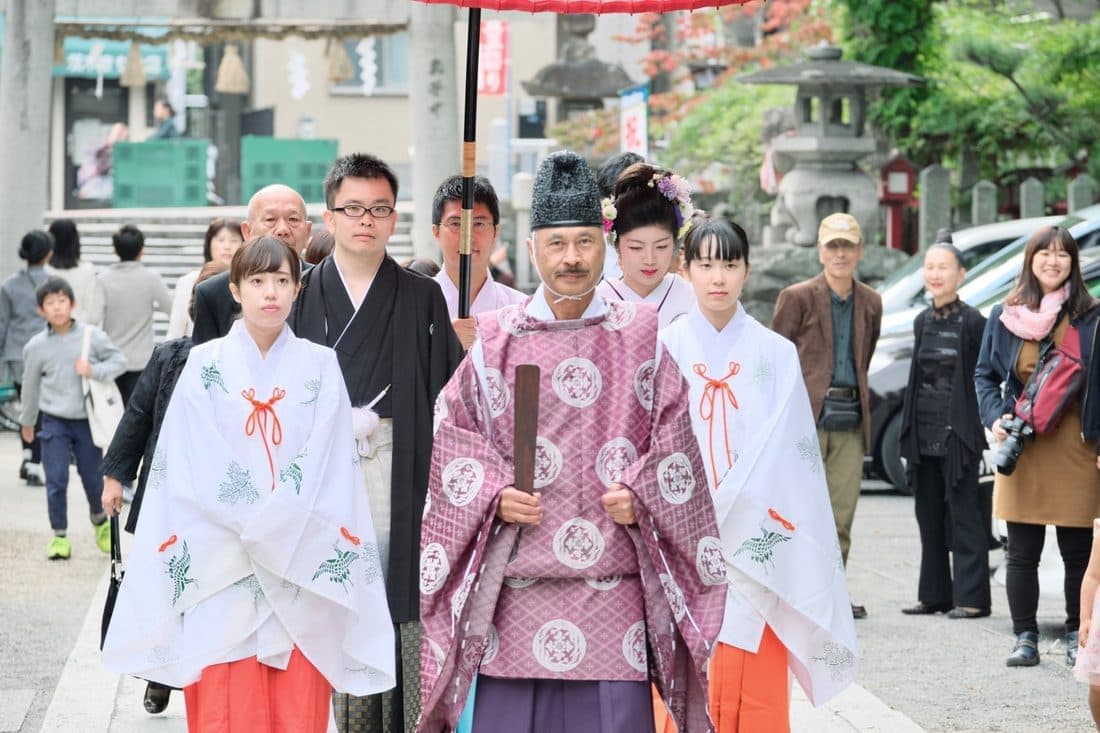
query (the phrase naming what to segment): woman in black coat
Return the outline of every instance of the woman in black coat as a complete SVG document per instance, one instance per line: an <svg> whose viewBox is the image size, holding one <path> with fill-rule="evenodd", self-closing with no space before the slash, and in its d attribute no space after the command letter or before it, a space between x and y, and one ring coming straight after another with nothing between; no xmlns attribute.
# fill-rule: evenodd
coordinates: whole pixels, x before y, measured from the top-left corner
<svg viewBox="0 0 1100 733"><path fill-rule="evenodd" d="M950 618L976 618L990 615L990 595L988 555L991 518L990 507L978 483L979 464L986 442L972 377L980 350L985 319L980 312L958 299L957 290L965 277L961 256L948 237L946 242L938 241L925 252L924 273L926 291L933 296L933 304L918 315L914 322L915 346L902 414L901 453L906 459L910 485L914 489L915 509L922 545L917 604L902 611L915 616L945 612Z"/></svg>

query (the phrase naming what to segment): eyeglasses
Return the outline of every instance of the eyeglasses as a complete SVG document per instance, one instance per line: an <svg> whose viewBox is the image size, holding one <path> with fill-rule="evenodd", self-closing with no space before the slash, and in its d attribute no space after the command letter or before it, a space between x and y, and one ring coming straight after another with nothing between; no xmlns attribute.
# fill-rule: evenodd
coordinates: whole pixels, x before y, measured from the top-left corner
<svg viewBox="0 0 1100 733"><path fill-rule="evenodd" d="M339 212L352 219L360 219L369 212L372 218L377 219L387 219L393 215L396 210L394 207L383 205L377 205L368 207L356 204L352 204L342 207L338 207L330 209L333 212Z"/></svg>
<svg viewBox="0 0 1100 733"><path fill-rule="evenodd" d="M476 233L481 233L486 232L492 229L494 225L492 221L488 219L474 219L472 222L472 231ZM453 233L458 233L461 229L461 219L455 218L446 220L439 225Z"/></svg>

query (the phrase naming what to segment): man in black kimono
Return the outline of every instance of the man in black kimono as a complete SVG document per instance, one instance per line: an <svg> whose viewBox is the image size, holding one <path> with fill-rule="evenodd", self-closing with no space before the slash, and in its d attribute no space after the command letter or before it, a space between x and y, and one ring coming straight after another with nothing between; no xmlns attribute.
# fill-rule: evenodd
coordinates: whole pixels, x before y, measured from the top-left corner
<svg viewBox="0 0 1100 733"><path fill-rule="evenodd" d="M371 155L355 154L338 159L325 179L325 224L336 240L332 254L303 276L302 289L288 323L297 336L335 348L353 407L361 468L366 478L391 613L396 629L398 686L391 692L362 699L336 694L334 704L338 728L344 733L413 733L419 710L419 539L430 465L434 401L463 356L441 291L434 281L403 269L387 254L386 246L396 227L397 178L388 165Z"/></svg>

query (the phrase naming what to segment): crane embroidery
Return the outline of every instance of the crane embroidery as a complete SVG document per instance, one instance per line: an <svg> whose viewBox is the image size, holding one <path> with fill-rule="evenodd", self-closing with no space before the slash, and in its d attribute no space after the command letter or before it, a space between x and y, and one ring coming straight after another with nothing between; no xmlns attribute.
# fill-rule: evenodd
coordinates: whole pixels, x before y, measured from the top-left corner
<svg viewBox="0 0 1100 733"><path fill-rule="evenodd" d="M289 482L293 483L296 494L300 495L300 491L303 479L303 472L299 462L306 456L306 451L302 450L286 468L281 470L279 474L279 483L281 484Z"/></svg>
<svg viewBox="0 0 1100 733"><path fill-rule="evenodd" d="M167 567L167 573L173 582L173 606L189 584L197 584L196 579L188 577L190 571L191 557L187 543L183 541L180 554L172 557L165 563ZM161 548L162 553L171 543L166 542Z"/></svg>
<svg viewBox="0 0 1100 733"><path fill-rule="evenodd" d="M221 374L216 362L211 362L201 368L200 373L201 382L205 390L209 391L210 387L215 384L222 388L223 392L228 393Z"/></svg>
<svg viewBox="0 0 1100 733"><path fill-rule="evenodd" d="M314 581L322 576L328 576L330 582L339 584L347 593L349 585L353 585L350 570L351 564L360 558L357 550L341 550L337 542L333 547L336 554L335 557L326 560L321 563L313 578Z"/></svg>
<svg viewBox="0 0 1100 733"><path fill-rule="evenodd" d="M300 405L310 405L316 403L321 387L321 380L317 378L307 380L304 384L304 389L312 396L307 400L301 401Z"/></svg>

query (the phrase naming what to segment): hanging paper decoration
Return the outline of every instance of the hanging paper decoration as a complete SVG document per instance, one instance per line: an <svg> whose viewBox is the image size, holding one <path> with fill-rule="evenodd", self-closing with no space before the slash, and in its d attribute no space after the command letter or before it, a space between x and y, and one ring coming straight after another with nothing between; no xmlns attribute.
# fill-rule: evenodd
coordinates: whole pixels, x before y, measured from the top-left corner
<svg viewBox="0 0 1100 733"><path fill-rule="evenodd" d="M143 61L141 56L139 44L135 42L131 42L128 54L126 60L125 68L121 76L120 81L121 86L132 88L145 86L146 78Z"/></svg>
<svg viewBox="0 0 1100 733"><path fill-rule="evenodd" d="M238 49L235 44L225 44L224 53L218 71L215 86L217 92L227 94L247 94L250 88L250 81Z"/></svg>
<svg viewBox="0 0 1100 733"><path fill-rule="evenodd" d="M378 68L375 41L371 38L363 38L356 46L356 51L359 57L360 79L362 83L363 94L369 96L373 94L377 85Z"/></svg>
<svg viewBox="0 0 1100 733"><path fill-rule="evenodd" d="M305 55L299 50L295 49L290 52L287 67L291 98L295 100L300 100L307 94L311 87L309 80L309 72Z"/></svg>
<svg viewBox="0 0 1100 733"><path fill-rule="evenodd" d="M327 79L332 82L338 82L347 81L355 78L355 72L345 48L344 44L341 40L329 38L326 42L326 48L325 53L327 65Z"/></svg>
<svg viewBox="0 0 1100 733"><path fill-rule="evenodd" d="M95 70L96 76L96 83L94 94L96 98L101 100L103 96L104 72L104 63L113 64L111 58L104 55L104 47L102 43L97 41L92 44L87 53L85 62L88 67Z"/></svg>

